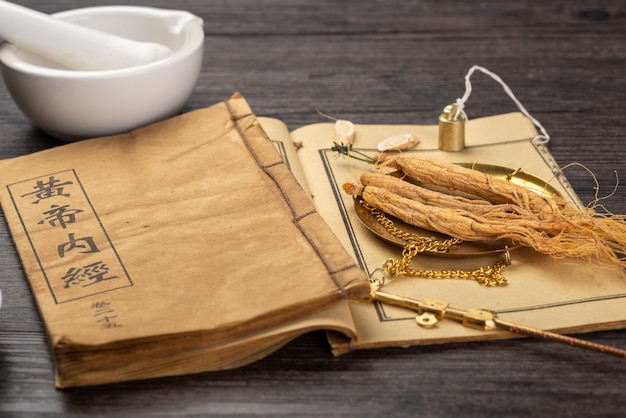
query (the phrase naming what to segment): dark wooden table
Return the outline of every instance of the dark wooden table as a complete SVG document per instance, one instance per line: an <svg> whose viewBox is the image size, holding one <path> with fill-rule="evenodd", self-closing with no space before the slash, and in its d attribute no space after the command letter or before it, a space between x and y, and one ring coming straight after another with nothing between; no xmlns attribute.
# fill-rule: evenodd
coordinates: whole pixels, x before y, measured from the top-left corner
<svg viewBox="0 0 626 418"><path fill-rule="evenodd" d="M463 75L474 64L482 65L500 75L552 136L549 148L560 165L581 163L595 174L603 197L613 192L617 174L626 179L626 114L623 95L626 91L626 2L612 0L588 2L567 0L410 1L158 0L126 3L186 9L205 19L206 53L201 77L187 108L196 109L228 98L235 90L244 93L257 115L279 117L291 127L322 121L314 109L359 123L434 124L443 107L464 93ZM306 416L623 416L626 412L626 361L555 344L528 339L357 352L333 359L322 332L302 336L266 359L238 370L60 391L54 389L52 366L43 327L4 220L0 215L0 286L5 298L0 314L0 416L124 416L283 415ZM10 158L61 144L31 126L13 103L4 85L0 83L0 158ZM478 73L467 109L470 118L517 110L498 84ZM16 2L49 13L78 7L120 3L112 0L21 1ZM594 200L595 182L586 170L574 167L565 172L584 203ZM626 348L626 330L586 334L585 339ZM626 193L622 185L601 204L614 213L626 213Z"/></svg>

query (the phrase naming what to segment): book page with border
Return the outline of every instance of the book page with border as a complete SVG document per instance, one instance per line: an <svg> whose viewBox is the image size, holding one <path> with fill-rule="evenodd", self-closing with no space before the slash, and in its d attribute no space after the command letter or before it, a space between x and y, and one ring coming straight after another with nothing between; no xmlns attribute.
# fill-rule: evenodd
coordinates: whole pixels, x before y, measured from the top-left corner
<svg viewBox="0 0 626 418"><path fill-rule="evenodd" d="M503 271L509 285L501 287L488 288L470 280L400 278L384 288L386 292L417 299L430 298L444 301L459 309L479 308L492 310L502 319L536 328L561 332L579 332L626 327L626 278L621 269L579 259L556 260L527 248L511 250L512 264ZM437 148L438 134L437 125L418 126L355 125L354 148L366 154L375 155L377 142L393 135L410 133L419 138L420 143L406 154L413 153L450 162L491 164L524 171L547 181L568 200L580 204L574 191L545 146L533 144L531 140L537 133L530 121L519 112L470 120L466 126L466 148L458 152L443 152ZM317 209L361 267L369 274L381 267L388 258L400 258L401 248L384 242L369 231L355 214L353 198L341 190L343 182L357 182L361 172L374 170L371 165L341 156L331 150L334 138L333 123L321 123L300 128L291 133L294 140L303 146L297 151ZM513 337L510 333L495 331L486 332L467 328L450 321L441 321L431 330L416 325L414 312L379 303L352 301L351 307L359 338L350 342L329 334L334 353L338 355L351 349L438 343ZM420 255L413 260L414 268L441 270L471 270L494 263L500 256L454 258Z"/></svg>

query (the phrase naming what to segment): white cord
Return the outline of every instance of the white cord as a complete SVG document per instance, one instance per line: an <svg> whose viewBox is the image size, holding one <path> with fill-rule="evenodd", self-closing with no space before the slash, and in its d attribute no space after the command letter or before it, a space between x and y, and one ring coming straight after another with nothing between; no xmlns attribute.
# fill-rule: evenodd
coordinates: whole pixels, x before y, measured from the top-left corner
<svg viewBox="0 0 626 418"><path fill-rule="evenodd" d="M538 120L533 117L516 97L507 84L496 74L483 67L477 65L473 65L465 76L465 83L466 91L462 98L458 98L456 101L457 109L453 119L456 120L461 113L467 120L467 116L464 110L465 104L471 94L472 88L470 78L475 71L478 70L490 76L502 86L504 90L515 103L523 114L530 119L533 123L542 133L531 140L536 144L547 144L550 140L550 136Z"/></svg>

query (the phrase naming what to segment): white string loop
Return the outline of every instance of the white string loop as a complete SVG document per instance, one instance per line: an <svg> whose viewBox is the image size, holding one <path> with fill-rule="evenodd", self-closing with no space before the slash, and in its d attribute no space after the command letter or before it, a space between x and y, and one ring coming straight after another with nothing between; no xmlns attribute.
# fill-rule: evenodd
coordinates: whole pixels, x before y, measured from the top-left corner
<svg viewBox="0 0 626 418"><path fill-rule="evenodd" d="M541 134L532 139L533 143L538 144L547 144L550 140L550 136L540 122L532 116L514 94L507 84L496 74L483 67L475 65L470 68L465 77L465 85L466 89L463 97L456 100L457 109L453 119L456 120L461 113L467 120L467 116L464 110L465 104L472 92L472 87L470 79L472 75L476 70L480 71L489 76L500 84L509 97L513 100L523 114L531 120L536 127L540 130Z"/></svg>

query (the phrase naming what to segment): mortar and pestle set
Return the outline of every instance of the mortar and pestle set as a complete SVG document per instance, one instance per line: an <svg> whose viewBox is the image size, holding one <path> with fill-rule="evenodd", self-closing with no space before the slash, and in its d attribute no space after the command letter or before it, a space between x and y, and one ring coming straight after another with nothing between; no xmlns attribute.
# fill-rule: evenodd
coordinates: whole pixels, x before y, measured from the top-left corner
<svg viewBox="0 0 626 418"><path fill-rule="evenodd" d="M0 67L5 85L20 110L40 129L52 136L65 141L72 141L121 133L173 116L182 110L193 91L201 70L204 38L202 19L186 11L130 6L106 6L77 9L49 15L8 2L0 0L0 39L5 40L0 46Z"/></svg>

